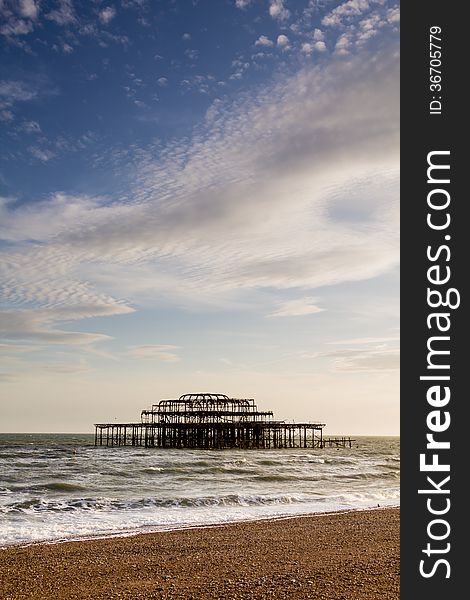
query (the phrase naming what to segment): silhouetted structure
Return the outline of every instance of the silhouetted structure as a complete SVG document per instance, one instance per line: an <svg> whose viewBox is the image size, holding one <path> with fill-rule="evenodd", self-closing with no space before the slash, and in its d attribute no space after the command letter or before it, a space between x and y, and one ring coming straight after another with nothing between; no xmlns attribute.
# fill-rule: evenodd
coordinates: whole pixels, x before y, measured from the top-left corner
<svg viewBox="0 0 470 600"><path fill-rule="evenodd" d="M273 411L259 411L253 399L230 398L222 394L199 393L182 395L178 399L164 400L141 412L141 421L137 423L120 423L95 424L95 446L137 446L165 448L199 448L203 449L222 448L321 448L327 446L351 447L351 438L324 439L322 431L325 424L319 423L289 423L273 420Z"/></svg>

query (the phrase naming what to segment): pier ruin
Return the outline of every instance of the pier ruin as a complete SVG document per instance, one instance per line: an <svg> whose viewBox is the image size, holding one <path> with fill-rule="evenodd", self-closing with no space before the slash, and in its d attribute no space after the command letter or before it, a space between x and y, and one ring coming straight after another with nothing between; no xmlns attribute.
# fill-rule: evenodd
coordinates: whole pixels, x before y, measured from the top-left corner
<svg viewBox="0 0 470 600"><path fill-rule="evenodd" d="M300 448L351 447L352 440L348 437L323 438L324 423L315 422L301 423L292 423L274 420L273 411L259 411L253 399L230 398L224 394L198 393L181 395L178 399L162 400L148 409L142 410L140 423L95 423L95 446L142 446L148 448L176 448L209 449L240 448L266 449L287 448Z"/></svg>

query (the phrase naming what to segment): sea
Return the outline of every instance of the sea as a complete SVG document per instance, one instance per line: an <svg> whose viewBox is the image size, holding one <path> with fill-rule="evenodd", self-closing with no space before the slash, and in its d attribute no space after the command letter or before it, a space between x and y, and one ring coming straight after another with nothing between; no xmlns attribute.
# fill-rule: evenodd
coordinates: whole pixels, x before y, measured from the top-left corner
<svg viewBox="0 0 470 600"><path fill-rule="evenodd" d="M232 522L399 505L400 459L398 437L357 437L350 448L252 450L205 450L128 447L95 447L93 434L0 434L0 546L131 535L138 533L214 525Z"/></svg>

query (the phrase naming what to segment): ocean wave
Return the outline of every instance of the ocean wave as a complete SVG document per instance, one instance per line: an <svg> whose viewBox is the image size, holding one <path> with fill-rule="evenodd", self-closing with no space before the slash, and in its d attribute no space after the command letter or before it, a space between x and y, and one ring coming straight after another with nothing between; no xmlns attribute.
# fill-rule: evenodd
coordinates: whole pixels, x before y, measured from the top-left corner
<svg viewBox="0 0 470 600"><path fill-rule="evenodd" d="M221 496L158 498L150 497L131 499L89 498L79 498L64 500L53 500L35 497L23 501L10 504L0 508L0 513L19 512L38 512L91 511L118 511L141 510L146 508L165 509L192 508L204 508L238 506L261 506L300 503L308 499L293 495L250 495L228 494Z"/></svg>
<svg viewBox="0 0 470 600"><path fill-rule="evenodd" d="M159 467L155 467L151 466L152 467L147 467L143 468L141 472L144 473L149 474L153 474L157 473L162 472L163 469Z"/></svg>
<svg viewBox="0 0 470 600"><path fill-rule="evenodd" d="M72 483L60 481L52 482L37 486L37 489L42 489L51 491L62 492L69 492L82 491L86 489L84 486L76 483Z"/></svg>
<svg viewBox="0 0 470 600"><path fill-rule="evenodd" d="M357 459L355 460L351 458L346 458L338 456L334 456L336 457L328 457L324 459L324 462L329 465L356 465L357 463Z"/></svg>
<svg viewBox="0 0 470 600"><path fill-rule="evenodd" d="M71 437L57 436L42 437L35 446L29 444L31 437L22 436L23 446L5 452L12 457L0 461L0 540L39 539L107 530L121 531L126 528L176 526L293 514L396 503L399 497L399 454L396 442L392 450L380 440L369 443L370 448L348 449L303 449L246 451L242 450L224 451L126 448L95 448L91 445L71 443Z"/></svg>
<svg viewBox="0 0 470 600"><path fill-rule="evenodd" d="M249 478L257 481L274 482L286 482L288 481L293 482L295 481L300 482L308 480L312 480L301 475L287 474L274 473L272 474L261 474L255 475Z"/></svg>
<svg viewBox="0 0 470 600"><path fill-rule="evenodd" d="M131 479L135 478L135 473L133 469L131 468L123 468L121 469L117 469L105 471L100 471L100 475L105 476L110 476L118 478Z"/></svg>
<svg viewBox="0 0 470 600"><path fill-rule="evenodd" d="M331 475L330 478L340 480L367 481L371 481L392 480L399 479L400 473L396 471L388 471L372 472L347 473L335 474Z"/></svg>
<svg viewBox="0 0 470 600"><path fill-rule="evenodd" d="M67 494L77 492L83 492L87 490L87 487L79 483L62 481L47 481L49 482L33 483L29 482L25 483L18 483L14 482L10 487L13 492L17 494L26 494L41 495L41 492L55 492L63 494Z"/></svg>

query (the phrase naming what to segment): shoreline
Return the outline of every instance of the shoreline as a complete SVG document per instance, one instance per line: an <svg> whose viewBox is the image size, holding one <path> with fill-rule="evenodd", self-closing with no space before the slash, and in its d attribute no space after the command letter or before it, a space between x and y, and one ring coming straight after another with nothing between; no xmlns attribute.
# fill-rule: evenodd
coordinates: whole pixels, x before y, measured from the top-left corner
<svg viewBox="0 0 470 600"><path fill-rule="evenodd" d="M237 524L278 521L309 517L317 517L355 512L395 509L400 509L400 504L386 505L371 506L359 508L347 508L330 511L323 511L281 515L267 516L256 518L217 522L212 522L205 524L185 524L159 528L158 526L145 528L126 529L94 535L72 536L61 538L45 538L40 540L11 542L0 546L0 558L2 551L12 548L28 548L32 546L50 545L113 539L129 538L140 535L148 535L178 531L218 528Z"/></svg>
<svg viewBox="0 0 470 600"><path fill-rule="evenodd" d="M377 508L283 517L156 532L148 532L122 537L7 546L0 554L0 599L5 600L49 600L111 600L115 599L136 600L158 599L162 600L269 599L276 598L344 600L399 600L399 507L375 507Z"/></svg>

